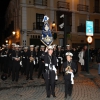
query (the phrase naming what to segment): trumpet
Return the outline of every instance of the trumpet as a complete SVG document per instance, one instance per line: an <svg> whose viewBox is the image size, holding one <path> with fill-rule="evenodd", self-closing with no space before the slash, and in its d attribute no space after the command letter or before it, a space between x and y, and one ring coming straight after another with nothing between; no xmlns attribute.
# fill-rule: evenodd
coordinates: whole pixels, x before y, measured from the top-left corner
<svg viewBox="0 0 100 100"><path fill-rule="evenodd" d="M69 66L67 66L67 70L65 70L65 72L67 75L69 71L70 73L71 67Z"/></svg>
<svg viewBox="0 0 100 100"><path fill-rule="evenodd" d="M30 57L30 62L33 62L34 60L34 58L32 57Z"/></svg>

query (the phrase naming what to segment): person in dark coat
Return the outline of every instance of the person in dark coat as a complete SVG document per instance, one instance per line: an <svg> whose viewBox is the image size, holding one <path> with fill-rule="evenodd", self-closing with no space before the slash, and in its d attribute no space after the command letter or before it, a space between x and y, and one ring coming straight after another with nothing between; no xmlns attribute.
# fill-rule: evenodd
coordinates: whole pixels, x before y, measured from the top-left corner
<svg viewBox="0 0 100 100"><path fill-rule="evenodd" d="M35 56L36 54L34 50L34 45L30 45L30 50L28 52L27 60L28 58L27 63L27 69L26 67L27 72L27 76L26 80L28 80L30 77L30 80L33 80L32 75L33 77L33 73L35 62Z"/></svg>
<svg viewBox="0 0 100 100"><path fill-rule="evenodd" d="M38 77L39 79L42 74L42 70L44 69L42 69L44 65L44 59L42 57L43 53L44 55L45 50L45 46L43 45L42 44L40 49L39 56L39 69L38 73Z"/></svg>
<svg viewBox="0 0 100 100"><path fill-rule="evenodd" d="M53 54L53 46L49 46L48 49L46 47L46 52L48 52L43 54L45 55L42 55L43 60L44 58L44 63L45 65L43 69L45 69L43 71L43 75L45 80L46 88L47 98L49 98L52 93L53 97L57 97L55 95L55 79L57 72L56 68L57 62L56 56Z"/></svg>
<svg viewBox="0 0 100 100"><path fill-rule="evenodd" d="M8 55L9 59L8 70L8 77L10 77L12 72L13 62L12 58L12 54L15 49L15 43L12 43L12 46L10 50L9 48Z"/></svg>
<svg viewBox="0 0 100 100"><path fill-rule="evenodd" d="M88 69L87 70L88 66L88 48L85 44L84 49L84 56L83 56L85 64L84 66L85 68L86 73Z"/></svg>
<svg viewBox="0 0 100 100"><path fill-rule="evenodd" d="M12 53L13 64L12 71L12 81L16 80L14 81L18 82L19 76L20 62L21 54L19 50L19 45L17 45L16 44L15 49Z"/></svg>
<svg viewBox="0 0 100 100"><path fill-rule="evenodd" d="M63 64L63 69L65 73L64 75L65 85L65 98L67 98L67 95L71 96L74 82L73 77L74 79L74 74L76 71L77 65L76 64L72 59L73 54L71 52L67 52L66 55L66 60Z"/></svg>
<svg viewBox="0 0 100 100"><path fill-rule="evenodd" d="M28 47L24 47L24 50L22 54L22 72L25 76L26 74L26 70L27 64L28 58L27 60L28 54Z"/></svg>
<svg viewBox="0 0 100 100"><path fill-rule="evenodd" d="M61 46L58 46L57 54L56 58L57 56L58 65L57 66L59 67L57 67L59 70L59 74L61 74L61 69L63 61L63 52L61 50Z"/></svg>
<svg viewBox="0 0 100 100"><path fill-rule="evenodd" d="M34 58L36 58L35 61L36 62L35 65L35 71L36 73L39 67L39 51L37 45L35 48L36 57Z"/></svg>

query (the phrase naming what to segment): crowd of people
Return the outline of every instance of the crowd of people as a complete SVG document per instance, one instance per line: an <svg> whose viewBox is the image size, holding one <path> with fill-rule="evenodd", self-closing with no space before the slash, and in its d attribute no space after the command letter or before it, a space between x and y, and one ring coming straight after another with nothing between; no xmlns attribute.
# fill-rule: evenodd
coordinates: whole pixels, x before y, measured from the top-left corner
<svg viewBox="0 0 100 100"><path fill-rule="evenodd" d="M65 97L67 98L68 93L71 97L72 92L72 88L74 83L73 78L75 73L77 73L78 69L78 61L81 65L81 71L87 71L87 59L88 51L87 46L74 48L71 49L70 45L66 45L66 50L60 46L53 45L46 47L44 45L38 46L31 45L28 47L23 47L18 45L14 43L13 42L11 47L7 44L2 46L2 48L0 48L0 71L4 74L0 75L4 81L5 78L1 76L3 75L5 75L8 77L12 77L12 81L14 81L18 82L19 78L19 71L21 74L26 76L26 80L33 80L33 72L36 71L38 72L37 77L38 78L42 77L45 80L46 86L47 97L51 97L50 96L52 92L53 97L57 97L55 95L55 79L57 79L57 75L59 74L63 74L65 82ZM96 54L95 50L91 49L90 52L90 59L93 63L94 56L99 54ZM50 88L51 86L51 90ZM99 63L99 60L98 61Z"/></svg>

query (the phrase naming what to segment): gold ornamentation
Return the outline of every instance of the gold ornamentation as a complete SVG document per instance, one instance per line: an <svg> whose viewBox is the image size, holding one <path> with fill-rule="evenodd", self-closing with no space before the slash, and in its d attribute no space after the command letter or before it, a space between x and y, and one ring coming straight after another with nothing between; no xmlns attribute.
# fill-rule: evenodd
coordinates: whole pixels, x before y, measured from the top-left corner
<svg viewBox="0 0 100 100"><path fill-rule="evenodd" d="M69 71L70 73L71 67L69 66L67 66L67 70L65 70L65 72L67 75Z"/></svg>

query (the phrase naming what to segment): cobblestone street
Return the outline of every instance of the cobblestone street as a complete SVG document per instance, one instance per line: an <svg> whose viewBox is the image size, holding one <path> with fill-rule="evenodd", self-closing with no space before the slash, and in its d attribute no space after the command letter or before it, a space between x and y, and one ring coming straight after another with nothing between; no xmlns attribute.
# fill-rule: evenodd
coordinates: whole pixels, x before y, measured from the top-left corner
<svg viewBox="0 0 100 100"><path fill-rule="evenodd" d="M47 97L46 99L45 85L44 80L40 78L39 80L36 76L37 75L34 75L34 80L30 81L26 81L25 78L25 76L20 76L19 81L18 83L14 82L11 81L11 78L9 78L5 81L0 80L0 100L96 100L100 100L100 77L97 72L97 69L91 69L90 72L90 74L84 73L86 72L81 72L79 71L77 75L75 77L75 84L74 84L72 96L67 98L67 99L64 98L64 83L62 75L59 76L59 80L56 83L56 98L53 98L52 96L48 99ZM37 73L33 73L35 74Z"/></svg>

